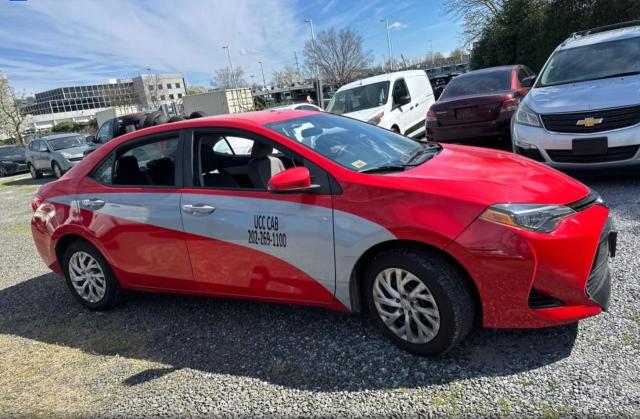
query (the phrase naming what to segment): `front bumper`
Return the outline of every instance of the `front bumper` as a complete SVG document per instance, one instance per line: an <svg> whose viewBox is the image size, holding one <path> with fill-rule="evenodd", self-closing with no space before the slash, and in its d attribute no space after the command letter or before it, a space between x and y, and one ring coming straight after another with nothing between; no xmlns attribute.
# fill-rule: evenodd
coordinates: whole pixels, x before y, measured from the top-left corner
<svg viewBox="0 0 640 419"><path fill-rule="evenodd" d="M537 233L497 224L479 219L470 226L449 246L448 251L461 262L473 278L479 292L482 308L484 326L492 328L537 328L568 324L600 313L608 307L610 290L610 276L608 261L611 252L610 241L615 242L615 234L608 219L608 209L601 204L593 204L563 221L553 233Z"/></svg>
<svg viewBox="0 0 640 419"><path fill-rule="evenodd" d="M26 163L10 162L9 164L8 162L2 164L5 169L7 174L13 174L28 171L28 167Z"/></svg>
<svg viewBox="0 0 640 419"><path fill-rule="evenodd" d="M640 166L640 125L615 130L584 134L570 133L557 133L548 131L544 128L512 123L511 128L512 139L514 152L544 163L556 168L566 170ZM594 138L607 137L608 149L606 154L586 155L576 155L572 149L574 140Z"/></svg>

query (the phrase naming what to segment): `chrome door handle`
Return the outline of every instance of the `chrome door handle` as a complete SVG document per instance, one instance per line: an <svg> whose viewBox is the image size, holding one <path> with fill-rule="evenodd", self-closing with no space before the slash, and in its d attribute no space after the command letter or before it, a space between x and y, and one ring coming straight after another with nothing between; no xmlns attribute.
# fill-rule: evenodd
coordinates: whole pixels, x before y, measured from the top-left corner
<svg viewBox="0 0 640 419"><path fill-rule="evenodd" d="M186 204L182 206L183 211L187 213L192 215L201 216L210 214L215 211L215 207L202 204Z"/></svg>
<svg viewBox="0 0 640 419"><path fill-rule="evenodd" d="M80 201L80 206L85 209L92 210L97 210L101 208L105 205L105 201L104 200L96 199L84 199Z"/></svg>

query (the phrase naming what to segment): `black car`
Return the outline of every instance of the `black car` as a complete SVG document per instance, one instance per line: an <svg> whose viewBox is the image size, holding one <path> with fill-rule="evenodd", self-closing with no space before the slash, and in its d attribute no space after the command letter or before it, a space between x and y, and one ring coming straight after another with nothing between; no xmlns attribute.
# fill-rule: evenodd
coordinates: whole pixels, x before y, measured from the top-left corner
<svg viewBox="0 0 640 419"><path fill-rule="evenodd" d="M28 167L27 167L24 147L11 145L9 146L0 146L0 177L28 171Z"/></svg>

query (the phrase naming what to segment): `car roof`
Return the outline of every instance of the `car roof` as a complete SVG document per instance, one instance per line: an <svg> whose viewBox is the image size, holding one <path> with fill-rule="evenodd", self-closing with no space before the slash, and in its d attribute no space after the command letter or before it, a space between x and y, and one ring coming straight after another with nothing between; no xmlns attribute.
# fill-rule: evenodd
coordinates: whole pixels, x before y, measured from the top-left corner
<svg viewBox="0 0 640 419"><path fill-rule="evenodd" d="M637 37L640 37L640 25L633 26L609 30L586 35L576 34L563 42L556 50L562 50L575 48L588 45L619 40Z"/></svg>
<svg viewBox="0 0 640 419"><path fill-rule="evenodd" d="M36 140L52 140L52 139L68 137L77 135L81 135L82 134L71 132L70 133L66 133L54 134L37 138L33 139Z"/></svg>
<svg viewBox="0 0 640 419"><path fill-rule="evenodd" d="M394 80L400 77L421 76L426 76L425 70L408 70L404 71L382 74L358 80L347 84L338 89L339 91L346 90L351 88L385 81L389 81Z"/></svg>

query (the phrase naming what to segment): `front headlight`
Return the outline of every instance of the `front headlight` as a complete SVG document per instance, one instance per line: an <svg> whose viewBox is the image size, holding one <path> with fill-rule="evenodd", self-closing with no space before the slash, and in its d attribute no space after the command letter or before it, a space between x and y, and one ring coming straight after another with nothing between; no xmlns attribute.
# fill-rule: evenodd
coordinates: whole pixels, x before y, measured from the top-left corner
<svg viewBox="0 0 640 419"><path fill-rule="evenodd" d="M540 120L538 114L536 113L523 103L521 103L518 108L515 115L515 121L520 124L537 127L541 126Z"/></svg>
<svg viewBox="0 0 640 419"><path fill-rule="evenodd" d="M372 118L366 121L368 123L374 125L378 125L381 121L384 115L384 112L380 112L380 113L376 115Z"/></svg>
<svg viewBox="0 0 640 419"><path fill-rule="evenodd" d="M557 205L531 204L498 204L490 207L479 217L492 222L525 229L538 232L552 232L563 219L575 213L573 209L565 206Z"/></svg>
<svg viewBox="0 0 640 419"><path fill-rule="evenodd" d="M73 155L68 153L63 153L65 152L61 153L62 157L65 157L63 158L67 159L73 158Z"/></svg>

